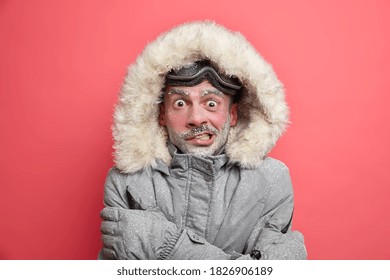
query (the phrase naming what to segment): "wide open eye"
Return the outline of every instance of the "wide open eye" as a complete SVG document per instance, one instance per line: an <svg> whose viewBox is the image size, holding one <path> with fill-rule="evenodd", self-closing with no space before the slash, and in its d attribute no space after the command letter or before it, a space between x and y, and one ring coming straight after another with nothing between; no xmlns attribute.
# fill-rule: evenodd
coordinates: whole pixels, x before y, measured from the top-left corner
<svg viewBox="0 0 390 280"><path fill-rule="evenodd" d="M207 107L215 109L213 108L215 108L219 105L218 104L217 102L213 100L209 100L209 102L208 100L206 104L207 106Z"/></svg>
<svg viewBox="0 0 390 280"><path fill-rule="evenodd" d="M179 99L175 101L174 104L175 107L179 107L180 108L185 106L186 104L186 103L183 99Z"/></svg>

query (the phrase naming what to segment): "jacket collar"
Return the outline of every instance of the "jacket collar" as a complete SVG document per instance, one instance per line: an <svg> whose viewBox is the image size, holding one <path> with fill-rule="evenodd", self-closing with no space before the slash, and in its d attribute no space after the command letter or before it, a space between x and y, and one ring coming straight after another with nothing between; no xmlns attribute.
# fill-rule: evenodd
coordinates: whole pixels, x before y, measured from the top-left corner
<svg viewBox="0 0 390 280"><path fill-rule="evenodd" d="M161 161L158 161L157 164L156 169L168 175L170 174L169 170L176 168L187 169L192 168L207 174L212 175L216 174L227 164L229 160L227 156L223 151L219 154L215 156L203 156L192 154L185 154L180 152L172 143L168 142L167 144L169 152L172 158L170 166L167 165Z"/></svg>

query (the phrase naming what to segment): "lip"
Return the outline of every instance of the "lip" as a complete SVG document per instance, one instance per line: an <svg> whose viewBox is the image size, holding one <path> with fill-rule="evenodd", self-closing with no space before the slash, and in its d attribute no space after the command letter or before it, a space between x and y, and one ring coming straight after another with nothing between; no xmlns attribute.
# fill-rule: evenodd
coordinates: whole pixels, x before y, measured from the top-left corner
<svg viewBox="0 0 390 280"><path fill-rule="evenodd" d="M208 132L206 133L202 133L186 139L187 142L189 142L194 145L199 146L208 146L214 143L215 135L212 133ZM204 137L207 136L209 137Z"/></svg>

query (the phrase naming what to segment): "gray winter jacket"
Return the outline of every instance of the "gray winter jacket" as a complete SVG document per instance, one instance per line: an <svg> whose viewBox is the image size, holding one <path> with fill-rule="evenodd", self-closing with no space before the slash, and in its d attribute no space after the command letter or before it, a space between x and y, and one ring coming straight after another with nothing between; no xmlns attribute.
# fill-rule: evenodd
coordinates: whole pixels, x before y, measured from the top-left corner
<svg viewBox="0 0 390 280"><path fill-rule="evenodd" d="M301 233L290 231L293 208L293 193L287 167L282 163L266 156L288 125L288 109L284 97L284 89L271 67L242 35L211 22L194 22L179 26L164 34L148 45L135 62L130 66L115 110L113 127L115 166L108 175L105 187L105 204L107 208L102 215L103 219L102 228L105 244L110 244L113 255L100 257L140 259L250 259L249 254L255 250L260 251L263 259L306 259L306 252ZM167 130L158 124L159 107L165 76L169 71L202 59L211 60L222 74L236 76L243 85L242 94L238 104L238 124L230 130L223 154L211 158L177 153L172 145L168 145ZM122 230L122 226L137 234L141 242L125 239L132 237ZM112 234L124 239L119 242L110 240ZM131 224L132 217L140 223ZM110 223L115 223L115 229L111 228ZM122 209L133 209L130 213Z"/></svg>
<svg viewBox="0 0 390 280"><path fill-rule="evenodd" d="M173 159L170 167L160 161L150 172L140 171L130 175L121 173L115 168L110 170L105 187L105 206L129 209L160 209L164 215L175 227L170 233L170 237L163 245L162 252L158 256L151 250L145 250L145 246L135 241L128 250L131 254L122 254L118 251L116 258L181 259L250 259L249 254L254 250L260 251L263 259L305 259L306 255L302 234L290 231L293 208L293 194L288 169L282 162L267 157L257 169L245 169L229 164L226 154L217 156L205 157L177 153L171 144L170 147ZM152 238L149 242L154 242Z"/></svg>

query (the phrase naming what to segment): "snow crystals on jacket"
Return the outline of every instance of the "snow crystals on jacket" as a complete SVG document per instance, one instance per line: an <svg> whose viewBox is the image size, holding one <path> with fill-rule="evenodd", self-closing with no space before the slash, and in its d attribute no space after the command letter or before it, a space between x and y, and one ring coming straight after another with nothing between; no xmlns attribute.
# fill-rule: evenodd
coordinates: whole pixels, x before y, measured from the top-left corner
<svg viewBox="0 0 390 280"><path fill-rule="evenodd" d="M242 35L208 21L183 24L160 36L148 45L128 70L115 111L113 130L115 155L115 167L110 170L105 186L105 206L129 209L159 209L171 224L168 241L159 251L158 256L141 245L132 244L131 253L117 258L180 259L252 259L249 255L254 250L260 251L263 259L303 259L307 257L302 235L298 232L291 232L291 219L293 211L293 192L287 167L281 162L266 156L288 125L288 108L284 99L284 89L271 67ZM158 124L159 107L165 76L169 71L202 59L207 59L213 62L224 75L236 75L243 85L242 95L238 104L238 124L230 130L224 154L205 157L178 153L167 137L166 129Z"/></svg>

